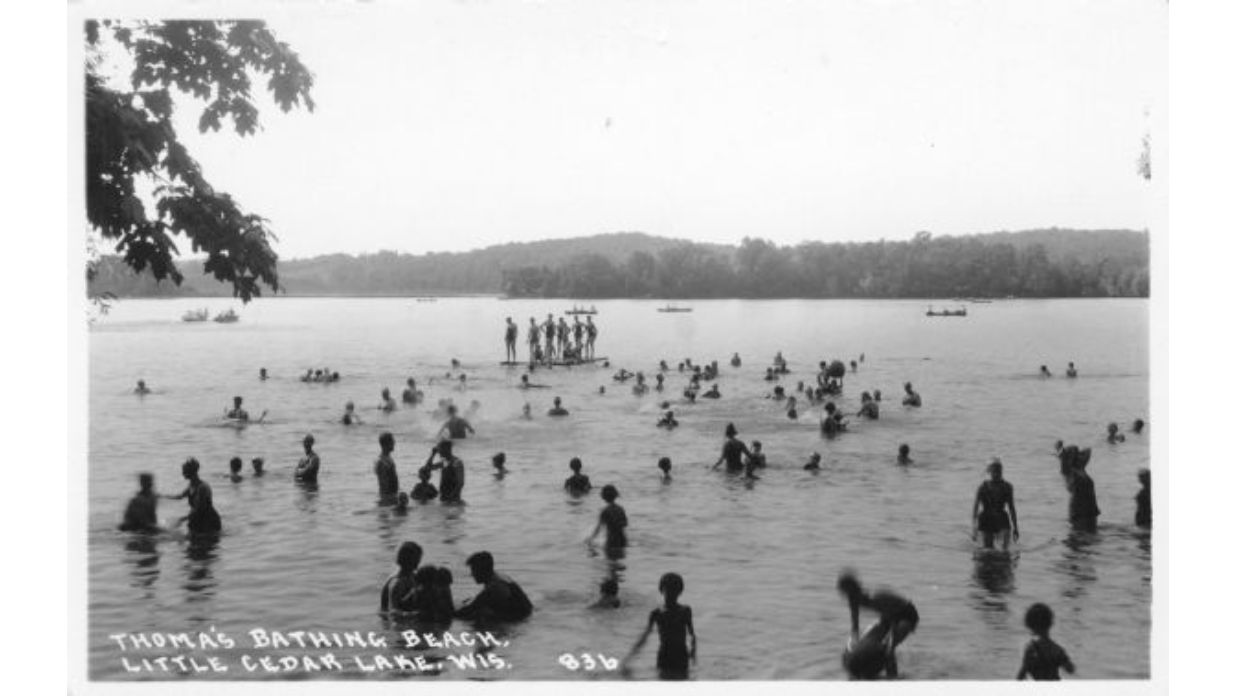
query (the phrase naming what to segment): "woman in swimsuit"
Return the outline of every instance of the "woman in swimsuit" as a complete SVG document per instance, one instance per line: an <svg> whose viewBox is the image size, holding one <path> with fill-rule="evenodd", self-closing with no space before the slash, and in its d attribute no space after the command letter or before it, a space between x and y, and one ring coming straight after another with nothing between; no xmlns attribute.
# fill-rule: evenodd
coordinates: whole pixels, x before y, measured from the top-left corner
<svg viewBox="0 0 1236 696"><path fill-rule="evenodd" d="M972 537L977 540L978 534L983 533L983 548L992 548L995 535L1001 535L1003 551L1008 551L1010 526L1012 539L1016 540L1020 537L1014 500L1013 486L1002 478L1002 463L997 457L987 468L990 478L982 483L977 490L972 514L973 526Z"/></svg>
<svg viewBox="0 0 1236 696"><path fill-rule="evenodd" d="M221 518L213 506L213 498L210 486L199 478L200 463L194 458L190 458L182 466L182 475L189 483L186 489L180 494L166 497L170 499L187 499L190 510L189 514L179 519L176 525L187 521L190 534L208 534L221 532Z"/></svg>

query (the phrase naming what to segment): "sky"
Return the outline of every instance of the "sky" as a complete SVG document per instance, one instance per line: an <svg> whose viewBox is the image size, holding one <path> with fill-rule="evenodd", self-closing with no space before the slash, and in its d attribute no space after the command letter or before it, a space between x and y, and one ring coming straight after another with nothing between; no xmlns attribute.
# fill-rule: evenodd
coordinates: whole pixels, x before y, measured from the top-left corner
<svg viewBox="0 0 1236 696"><path fill-rule="evenodd" d="M920 229L947 235L1048 227L1146 229L1153 214L1149 184L1136 173L1143 136L1166 118L1166 4L1152 0L996 2L973 1L619 0L613 2L430 0L415 2L314 2L244 5L242 16L265 18L278 39L289 42L315 76L316 111L281 112L262 95L262 131L254 137L195 132L200 106L185 98L178 109L177 129L215 187L230 192L246 210L269 218L282 259L334 253L461 251L499 243L629 231L731 245L750 235L782 243L907 239Z"/></svg>

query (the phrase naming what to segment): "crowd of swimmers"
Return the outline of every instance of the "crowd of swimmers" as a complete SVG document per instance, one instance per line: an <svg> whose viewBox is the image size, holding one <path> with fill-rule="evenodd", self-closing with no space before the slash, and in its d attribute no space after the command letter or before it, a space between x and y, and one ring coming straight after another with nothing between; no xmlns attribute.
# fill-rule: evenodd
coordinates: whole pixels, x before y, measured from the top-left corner
<svg viewBox="0 0 1236 696"><path fill-rule="evenodd" d="M465 563L480 592L456 607L451 590L454 575L444 566L420 565L422 550L415 542L406 542L397 550L397 571L381 587L379 607L383 613L412 616L427 623L448 623L455 618L480 621L520 621L532 614L533 604L517 582L495 571L493 555L486 551L474 552ZM896 648L918 628L919 615L912 602L890 591L868 592L849 569L840 575L837 586L851 613L850 635L842 661L851 678L897 677ZM465 465L454 453L453 442L476 432L450 399L442 399L435 414L446 418L412 488L402 492L394 458L395 436L381 432L373 468L381 503L406 514L410 501L460 504L465 482ZM662 678L685 678L696 654L696 638L690 607L679 602L686 584L679 573L665 573L657 586L665 602L650 613L647 625L622 664L634 658L655 627L661 640L655 665ZM158 532L157 503L160 498L188 501L189 511L171 526L186 525L191 534L218 534L222 528L210 485L201 478L201 464L191 457L180 468L188 486L178 495L157 495L152 473L139 474L139 490L126 507L120 530ZM986 466L987 478L977 487L971 515L973 539L985 548L1007 551L1020 535L1012 483L1004 478L1004 465L997 457ZM1092 450L1057 441L1055 448L1062 480L1069 494L1068 522L1077 530L1094 532L1100 514L1093 480L1087 472ZM1025 648L1017 679L1051 680L1075 669L1066 652L1050 638L1053 613L1045 604L1035 604L1026 611L1025 624L1033 636ZM595 324L575 319L575 327L549 316L543 326L530 319L528 342L533 362L590 357L596 336ZM823 403L820 431L827 439L847 430L847 420L829 397L842 393L845 363L821 360L813 387L798 381L797 390L809 404ZM753 480L768 466L761 442L743 443L734 424L728 423L718 460L711 466ZM603 533L606 552L619 554L627 545L628 520L615 485L601 487L602 507L588 544ZM700 398L719 398L717 361L697 365L687 358L676 367L689 378L683 393L688 403ZM313 434L307 434L293 476L297 482L316 485L321 468ZM643 372L620 369L612 378L619 383L634 379L633 394L664 391L668 362L661 360L651 388ZM1137 474L1141 487L1135 499L1134 523L1143 529L1151 526L1150 471L1143 469ZM571 458L563 488L571 496L587 496L593 488L579 457ZM857 418L879 420L881 391L862 392ZM593 608L619 607L617 580L606 578ZM797 419L798 399L778 384L766 398L784 403L788 419ZM767 381L777 381L792 371L779 351L765 373ZM407 378L403 404L417 405L425 399L414 378ZM251 420L238 395L224 416L233 422ZM301 381L337 381L338 374L325 369L307 372ZM906 382L902 404L909 408L922 407L922 397ZM506 454L498 451L491 459L495 479L507 475ZM657 427L672 429L679 424L666 400ZM243 459L232 457L227 478L236 484L243 480ZM663 483L672 482L670 457L662 457L656 462ZM507 350L512 363L518 331L508 317ZM1106 441L1114 445L1126 441L1116 422L1108 425ZM817 474L822 469L822 455L813 451L802 468ZM860 633L859 615L865 609L879 616L873 625ZM397 408L389 390L383 388L378 409L387 412ZM896 463L913 465L908 443L899 445ZM341 420L347 426L361 423L350 401ZM556 396L547 416L564 417L570 414ZM252 458L253 477L264 476L264 460ZM520 389L541 388L524 374L520 380ZM1141 435L1146 423L1138 418L1130 431ZM135 394L152 393L140 379ZM736 352L729 361L732 367L742 366ZM865 356L848 364L853 374ZM1074 365L1069 362L1068 377L1077 377ZM529 404L524 403L523 417L531 417ZM700 395L705 381L715 382ZM436 487L432 481L433 472L440 473ZM1051 376L1045 364L1039 374ZM263 367L259 379L269 378ZM480 407L474 400L470 414Z"/></svg>

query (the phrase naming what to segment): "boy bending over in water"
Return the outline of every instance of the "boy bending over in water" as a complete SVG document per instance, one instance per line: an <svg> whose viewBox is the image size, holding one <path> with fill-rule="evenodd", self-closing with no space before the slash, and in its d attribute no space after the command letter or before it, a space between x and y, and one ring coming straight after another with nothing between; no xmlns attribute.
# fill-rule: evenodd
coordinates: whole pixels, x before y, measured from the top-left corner
<svg viewBox="0 0 1236 696"><path fill-rule="evenodd" d="M1027 675L1036 681L1041 680L1060 681L1059 671L1062 668L1070 674L1075 673L1075 668L1067 654L1060 646L1050 639L1049 634L1053 621L1053 612L1046 604L1036 603L1029 608L1025 615L1025 624L1034 635L1025 648L1022 665L1017 675L1017 680L1024 680Z"/></svg>
<svg viewBox="0 0 1236 696"><path fill-rule="evenodd" d="M690 606L679 604L678 600L684 589L684 580L679 574L670 572L660 578L659 589L664 598L664 605L651 611L646 628L623 661L624 668L644 644L655 625L660 641L656 662L659 675L662 679L687 679L690 662L695 662L697 645ZM689 649L687 643L688 635L690 639Z"/></svg>
<svg viewBox="0 0 1236 696"><path fill-rule="evenodd" d="M843 664L853 679L877 679L882 672L892 679L898 674L895 650L917 627L919 620L918 612L913 604L904 598L890 592L867 593L852 572L847 571L840 576L837 586L839 591L847 597L851 615L851 633L843 658ZM859 611L863 606L879 613L879 620L860 635L859 630Z"/></svg>

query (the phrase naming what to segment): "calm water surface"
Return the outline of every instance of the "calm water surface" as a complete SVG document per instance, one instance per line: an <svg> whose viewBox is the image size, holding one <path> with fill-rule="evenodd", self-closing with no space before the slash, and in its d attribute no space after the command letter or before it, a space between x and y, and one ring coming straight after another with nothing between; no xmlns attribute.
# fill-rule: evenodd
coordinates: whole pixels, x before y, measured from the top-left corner
<svg viewBox="0 0 1236 696"><path fill-rule="evenodd" d="M969 318L926 318L925 303L885 301L699 301L691 314L658 314L652 301L597 301L598 349L613 365L536 372L552 390L515 390L521 370L500 366L504 316L520 324L520 357L528 318L570 308L562 301L467 298L420 302L409 299L272 299L244 306L238 325L186 324L178 319L190 307L230 307L224 300L123 301L90 328L89 518L89 667L95 679L151 678L124 672L111 633L276 630L399 631L377 614L378 592L401 542L414 539L425 548L425 562L452 568L456 603L476 592L463 559L485 548L537 605L532 619L503 633L510 670L492 673L447 670L436 678L582 678L557 664L564 651L624 655L658 601L657 580L667 570L682 573L700 641L697 679L844 679L839 657L849 618L833 586L840 568L854 566L866 584L898 590L917 603L921 627L899 650L902 673L912 679L1005 679L1015 675L1027 635L1021 618L1031 602L1046 601L1056 612L1054 634L1087 678L1148 678L1151 588L1151 541L1132 526L1137 469L1149 466L1149 430L1117 446L1104 442L1106 423L1128 424L1148 413L1148 303L1138 300L1012 301L972 305ZM431 406L446 396L463 405L477 399L476 436L456 448L468 468L464 507L415 506L404 517L377 506L373 466L380 431L394 432L401 488L410 488L440 425ZM183 489L178 466L189 455L201 460L226 532L215 545L190 544L179 535L142 538L114 531L140 471L151 471L164 494ZM837 404L853 414L862 390L883 390L882 417L827 442L818 433L819 408L806 408L796 423L769 399L763 372L780 349L794 371L781 381L790 393L820 359L866 357ZM614 483L629 517L631 546L618 568L623 606L605 613L586 609L612 567L583 543L603 503L598 496L572 501L560 490L572 456L580 456L595 486ZM1000 456L1017 495L1023 550L1006 562L976 559L968 536L973 495L992 456ZM673 370L664 395L636 396L610 378L620 366L653 374L660 358L674 366L686 357L721 363L721 400L674 407L682 427L670 433L654 427L661 398L679 402L685 378ZM1051 448L1056 439L1095 448L1090 469L1103 513L1097 534L1070 534L1066 495ZM731 420L745 440L762 440L770 467L753 486L709 470ZM314 433L323 467L318 490L300 489L290 478L307 432ZM428 404L383 415L376 410L382 386L398 396L408 375L422 383ZM266 424L239 430L219 425L233 395L243 395L251 415L269 411ZM339 370L343 380L331 386L298 382L306 367ZM654 678L655 635L633 667L636 678ZM924 408L909 411L898 405L905 380L923 394ZM366 425L345 429L337 419L348 400L356 402ZM443 380L453 356L465 365L467 392ZM246 480L235 485L224 477L232 455L246 459ZM500 482L491 476L489 457L506 451L510 474ZM663 486L654 463L663 455L674 459L674 481ZM161 522L186 514L184 501L161 501ZM572 414L557 421L543 416L556 394ZM819 476L800 470L812 450L825 457ZM267 476L251 479L247 461L260 456L267 461ZM913 447L914 466L894 464L902 441ZM155 391L142 399L131 392L140 377ZM1044 362L1058 375L1049 381L1035 377ZM1068 360L1078 365L1079 379L1062 377ZM744 357L741 369L727 366L733 351ZM518 418L526 399L537 418Z"/></svg>

